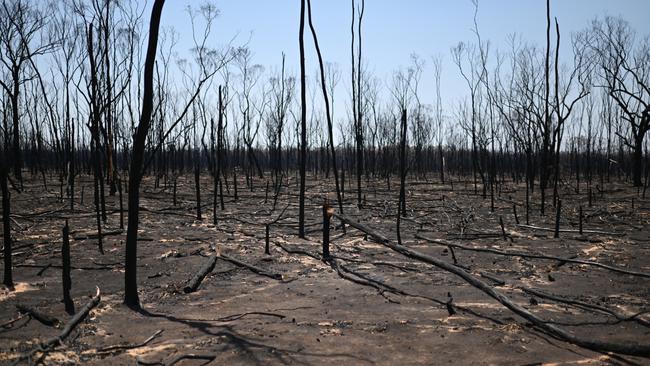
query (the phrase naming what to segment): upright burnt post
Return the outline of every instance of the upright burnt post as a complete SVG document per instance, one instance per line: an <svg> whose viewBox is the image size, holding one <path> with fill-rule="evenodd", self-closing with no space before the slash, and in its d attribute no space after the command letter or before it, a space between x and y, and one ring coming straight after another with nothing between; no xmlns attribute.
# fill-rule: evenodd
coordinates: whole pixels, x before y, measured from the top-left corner
<svg viewBox="0 0 650 366"><path fill-rule="evenodd" d="M330 228L330 219L333 214L333 210L326 201L323 206L323 243L322 241L323 258L327 259L330 258L329 244L330 238L329 232Z"/></svg>
<svg viewBox="0 0 650 366"><path fill-rule="evenodd" d="M270 247L269 238L270 224L267 223L265 226L265 254L270 255Z"/></svg>
<svg viewBox="0 0 650 366"><path fill-rule="evenodd" d="M68 314L73 315L75 314L74 304L70 294L71 287L70 264L69 228L68 221L67 219L62 231L63 236L62 251L62 273L63 295L63 301L65 306L65 310Z"/></svg>
<svg viewBox="0 0 650 366"><path fill-rule="evenodd" d="M124 229L124 211L123 200L122 183L121 178L117 178L117 186L119 195L119 199L120 219L120 229Z"/></svg>
<svg viewBox="0 0 650 366"><path fill-rule="evenodd" d="M194 174L195 182L196 200L197 204L196 213L196 219L198 220L202 220L201 206L200 185L200 175L198 162L195 166Z"/></svg>
<svg viewBox="0 0 650 366"><path fill-rule="evenodd" d="M555 230L554 234L554 238L559 238L560 226L561 206L562 202L559 198L557 201L556 213Z"/></svg>

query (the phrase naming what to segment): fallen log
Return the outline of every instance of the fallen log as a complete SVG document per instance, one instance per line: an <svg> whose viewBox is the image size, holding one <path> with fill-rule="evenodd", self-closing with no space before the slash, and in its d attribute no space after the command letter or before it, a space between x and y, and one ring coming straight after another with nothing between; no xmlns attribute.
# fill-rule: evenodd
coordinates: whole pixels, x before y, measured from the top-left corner
<svg viewBox="0 0 650 366"><path fill-rule="evenodd" d="M38 311L25 305L17 304L16 307L19 312L27 315L38 321L44 325L49 326L55 327L59 325L60 321L56 318Z"/></svg>
<svg viewBox="0 0 650 366"><path fill-rule="evenodd" d="M46 341L41 343L41 347L46 350L52 347L59 345L74 329L78 324L82 322L92 309L98 305L101 299L100 295L100 291L99 287L96 287L96 293L86 305L77 313L70 320L65 326L58 336L53 337Z"/></svg>
<svg viewBox="0 0 650 366"><path fill-rule="evenodd" d="M271 278L277 280L282 280L283 276L277 273L273 273L263 269L250 264L244 262L237 259L224 254L219 254L218 257L229 262L234 264L240 267L248 269L257 274Z"/></svg>
<svg viewBox="0 0 650 366"><path fill-rule="evenodd" d="M214 269L218 256L216 253L209 258L209 259L197 273L192 277L188 283L184 288L184 292L187 293L195 292L198 288L205 277Z"/></svg>
<svg viewBox="0 0 650 366"><path fill-rule="evenodd" d="M510 310L533 324L540 329L558 339L598 352L611 352L635 356L650 357L650 345L639 344L629 341L623 344L619 343L613 343L582 338L574 335L561 328L551 324L514 302L478 278L458 267L438 259L411 249L402 245L394 244L386 239L382 244L390 249L407 257L427 263L447 271L461 278L474 287L482 291L489 296L493 298ZM363 225L355 226L348 222L352 226L358 228ZM375 231L369 230L368 236Z"/></svg>
<svg viewBox="0 0 650 366"><path fill-rule="evenodd" d="M636 276L650 278L650 273L627 270L621 268L615 267L592 261L560 257L552 256L544 254L525 253L523 252L506 251L490 248L481 248L471 247L459 244L450 243L442 240L429 238L416 233L415 237L426 241L430 243L437 244L449 247L453 247L470 251L483 252L505 256L512 256L533 259L553 260L563 263L572 263L592 266L619 273Z"/></svg>

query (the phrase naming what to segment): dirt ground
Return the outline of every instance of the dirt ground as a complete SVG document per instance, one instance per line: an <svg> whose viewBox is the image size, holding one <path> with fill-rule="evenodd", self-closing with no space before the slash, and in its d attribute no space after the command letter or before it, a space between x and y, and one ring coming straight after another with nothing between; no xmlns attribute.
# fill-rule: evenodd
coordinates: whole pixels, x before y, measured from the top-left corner
<svg viewBox="0 0 650 366"><path fill-rule="evenodd" d="M358 229L333 230L331 252L352 275L378 281L400 291L380 290L344 279L326 263L318 259L321 250L323 197L331 193L331 182L310 177L307 192L308 240L297 239L297 188L294 176L280 195L275 212L265 197L266 181L255 180L252 192L241 177L237 202L233 198L233 185L225 198L225 209L217 212L218 224L213 226L211 180L206 174L202 181L203 221L196 221L193 176L179 177L177 206L173 206L171 184L155 187L153 178L144 180L138 256L139 292L144 311L138 313L123 306L125 232L119 234L118 197L107 196L109 215L104 228L104 256L98 253L90 176L82 177L85 199L71 212L54 184L46 192L39 177L27 180L23 194L12 193L16 292L0 291L0 364L13 364L46 339L57 335L70 317L63 311L61 270L61 230L67 218L71 229L72 293L77 311L95 294L95 285L101 289L101 302L61 345L45 355L44 364L169 364L180 355L205 356L209 359L183 359L177 365L227 364L384 365L462 364L473 365L565 365L650 364L650 359L595 352L552 338L455 275L406 257L367 238ZM572 187L563 187L561 229L578 230L578 206L583 205L585 230L599 230L603 234L564 232L556 240L552 232L516 226L512 202L517 202L519 222L525 222L524 188L506 184L495 201L495 212L490 212L490 199L475 195L473 186L456 178L453 185L411 178L408 185L407 202L408 218L401 221L404 246L452 263L450 249L415 238L415 233L473 247L492 248L589 260L629 270L650 273L650 200L642 200L633 187L613 183L594 189L593 205L589 207L586 187L577 195ZM650 310L650 280L580 264L499 255L454 249L458 263L528 310L582 337L621 343L650 344L650 312L624 322L608 314L525 293L521 287L608 308L624 316ZM365 206L357 210L354 190L346 185L344 213L395 240L397 182L365 181ZM216 251L282 276L276 280L220 259L195 293L184 294L184 285ZM5 324L19 316L16 304L26 305L61 320L59 327L46 326L27 316L9 325ZM555 215L540 216L537 204L530 212L530 224L552 229ZM270 227L270 255L264 255L265 222L273 220L289 204L283 219ZM145 346L107 349L116 345L138 345L156 334ZM456 313L450 316L446 304L451 295ZM498 221L501 216L507 236L505 241ZM532 201L540 201L535 190Z"/></svg>

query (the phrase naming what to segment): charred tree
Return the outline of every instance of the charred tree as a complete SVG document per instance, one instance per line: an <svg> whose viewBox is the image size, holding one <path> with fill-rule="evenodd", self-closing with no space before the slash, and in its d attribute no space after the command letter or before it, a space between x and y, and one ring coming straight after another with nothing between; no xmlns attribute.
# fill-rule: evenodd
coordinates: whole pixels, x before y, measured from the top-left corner
<svg viewBox="0 0 650 366"><path fill-rule="evenodd" d="M140 309L140 304L137 289L137 243L139 219L140 186L143 175L143 166L146 141L150 126L153 109L153 71L155 62L161 13L165 0L155 0L153 5L149 28L149 36L144 70L142 107L140 119L133 138L133 147L129 178L128 203L128 220L125 259L125 294L124 303L134 309Z"/></svg>

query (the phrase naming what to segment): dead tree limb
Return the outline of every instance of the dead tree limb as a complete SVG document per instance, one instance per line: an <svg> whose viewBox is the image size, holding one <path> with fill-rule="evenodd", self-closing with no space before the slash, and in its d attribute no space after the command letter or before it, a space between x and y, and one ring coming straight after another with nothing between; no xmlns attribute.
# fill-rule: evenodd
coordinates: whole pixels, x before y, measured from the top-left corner
<svg viewBox="0 0 650 366"><path fill-rule="evenodd" d="M390 241L387 237L363 224L360 223L344 215L337 213L332 214L343 222L363 232L376 241L380 243L384 243Z"/></svg>
<svg viewBox="0 0 650 366"><path fill-rule="evenodd" d="M407 257L425 262L447 271L460 277L468 283L493 298L516 314L529 321L539 328L551 335L559 339L576 345L585 348L600 352L612 352L635 356L650 357L650 346L628 342L624 344L607 342L582 338L574 335L560 328L549 323L511 300L484 282L462 269L458 267L401 245L394 244L384 238L382 244L391 249ZM347 223L356 228L362 230L360 227L367 228L363 225L352 222L344 216L343 220L347 219ZM376 238L375 233L371 228L366 233Z"/></svg>
<svg viewBox="0 0 650 366"><path fill-rule="evenodd" d="M609 235L610 236L624 236L626 233L612 232L597 230L583 230L582 233L587 234ZM519 224L516 226L523 228L534 230L545 231L555 232L555 228L549 228L530 225L523 224ZM559 232L570 233L580 233L580 230L570 229L559 229Z"/></svg>
<svg viewBox="0 0 650 366"><path fill-rule="evenodd" d="M460 277L468 283L493 298L516 314L529 321L539 328L551 335L559 339L576 345L581 347L600 352L612 352L634 356L650 357L650 346L634 343L630 341L623 344L619 343L613 343L582 338L574 335L561 328L550 324L546 321L514 302L484 282L458 267L406 247L387 242L384 245L397 252L410 258L419 260L430 264L447 271Z"/></svg>
<svg viewBox="0 0 650 366"><path fill-rule="evenodd" d="M594 310L611 315L620 321L633 321L650 328L650 322L640 318L639 316L649 312L648 310L635 313L631 315L623 315L603 306L592 304L577 300L570 299L545 293L534 289L519 287L523 291L530 294L535 295L541 298L545 298L557 302L573 305L580 308L590 310Z"/></svg>
<svg viewBox="0 0 650 366"><path fill-rule="evenodd" d="M27 315L38 321L44 325L54 327L58 326L61 322L56 318L38 311L25 305L17 304L16 307L19 312Z"/></svg>
<svg viewBox="0 0 650 366"><path fill-rule="evenodd" d="M266 270L244 262L237 259L229 256L225 254L219 254L217 258L220 258L236 265L240 267L248 269L257 274L271 278L277 280L282 280L283 276L277 273L273 273Z"/></svg>
<svg viewBox="0 0 650 366"><path fill-rule="evenodd" d="M572 263L592 266L623 274L631 275L650 278L650 273L626 270L621 268L611 266L596 262L585 260L567 258L552 256L544 254L525 253L523 252L506 251L490 248L477 248L456 244L441 240L424 237L420 234L416 234L415 237L426 241L428 242L449 247L453 247L469 251L484 252L498 255L519 257L531 259L535 259L552 260L565 263Z"/></svg>
<svg viewBox="0 0 650 366"><path fill-rule="evenodd" d="M86 305L67 323L63 329L60 334L40 344L42 348L46 350L55 347L63 341L72 331L78 324L82 322L92 309L98 305L101 299L100 295L100 291L99 287L96 287L96 293Z"/></svg>
<svg viewBox="0 0 650 366"><path fill-rule="evenodd" d="M146 346L149 343L161 334L163 331L162 329L158 330L152 335L144 341L140 343L134 344L127 344L115 345L102 348L97 350L97 353L112 353L117 351L128 350Z"/></svg>
<svg viewBox="0 0 650 366"><path fill-rule="evenodd" d="M28 316L27 314L19 314L19 316L8 321L4 323L0 324L0 328L6 328L10 326L20 320Z"/></svg>
<svg viewBox="0 0 650 366"><path fill-rule="evenodd" d="M314 254L304 250L290 248L278 242L274 242L274 246L275 245L279 247L286 252L290 254L298 254L308 256L314 259L320 261L324 259L321 256Z"/></svg>
<svg viewBox="0 0 650 366"><path fill-rule="evenodd" d="M116 230L112 231L103 232L100 234L96 233L92 233L77 235L73 235L73 239L76 240L99 239L98 238L102 237L111 236L115 236L123 234L123 230Z"/></svg>
<svg viewBox="0 0 650 366"><path fill-rule="evenodd" d="M176 356L175 357L168 361L163 364L165 366L172 366L181 361L186 359L199 360L212 361L216 359L217 355L215 354L184 354Z"/></svg>
<svg viewBox="0 0 650 366"><path fill-rule="evenodd" d="M198 288L203 280L215 267L218 256L216 253L209 258L209 259L197 273L192 277L188 283L184 288L184 292L187 293L195 292Z"/></svg>

